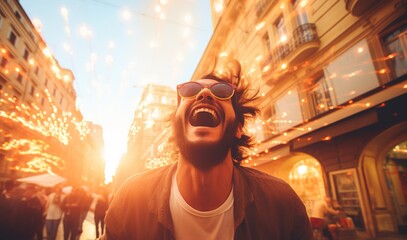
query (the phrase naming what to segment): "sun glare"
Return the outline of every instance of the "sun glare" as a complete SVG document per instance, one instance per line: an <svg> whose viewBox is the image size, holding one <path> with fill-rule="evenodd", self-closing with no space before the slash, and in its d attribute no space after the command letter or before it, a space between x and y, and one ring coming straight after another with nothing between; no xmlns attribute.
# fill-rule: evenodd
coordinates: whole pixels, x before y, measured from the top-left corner
<svg viewBox="0 0 407 240"><path fill-rule="evenodd" d="M125 153L125 150L126 144L116 140L117 139L111 139L110 141L106 140L105 141L104 160L105 158L105 183L107 184L113 181L113 177L116 173L116 170L118 165L120 161L121 156Z"/></svg>

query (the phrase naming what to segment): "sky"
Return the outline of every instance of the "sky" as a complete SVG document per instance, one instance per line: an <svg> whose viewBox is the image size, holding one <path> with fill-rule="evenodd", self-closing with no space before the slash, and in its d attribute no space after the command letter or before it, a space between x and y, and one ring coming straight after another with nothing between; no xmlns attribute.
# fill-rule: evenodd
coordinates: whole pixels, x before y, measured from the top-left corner
<svg viewBox="0 0 407 240"><path fill-rule="evenodd" d="M106 181L110 181L120 159L127 149L127 135L143 89L149 83L160 84L175 88L176 84L189 81L212 35L212 27L210 15L210 0L42 0L20 0L20 3L36 26L61 67L71 70L75 75L74 85L77 95L77 105L85 120L102 126L105 146L104 153L106 164Z"/></svg>

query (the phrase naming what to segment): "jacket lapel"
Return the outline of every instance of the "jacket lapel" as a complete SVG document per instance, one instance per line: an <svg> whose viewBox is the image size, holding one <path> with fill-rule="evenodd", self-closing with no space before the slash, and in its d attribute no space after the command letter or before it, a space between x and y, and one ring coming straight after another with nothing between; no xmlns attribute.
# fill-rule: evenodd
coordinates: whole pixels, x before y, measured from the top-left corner
<svg viewBox="0 0 407 240"><path fill-rule="evenodd" d="M150 212L156 216L159 223L160 223L167 229L171 232L172 236L174 236L174 228L171 214L169 206L169 201L171 189L172 176L177 168L177 163L168 166L164 173L162 177L159 181L154 191L153 196L149 203L149 208Z"/></svg>

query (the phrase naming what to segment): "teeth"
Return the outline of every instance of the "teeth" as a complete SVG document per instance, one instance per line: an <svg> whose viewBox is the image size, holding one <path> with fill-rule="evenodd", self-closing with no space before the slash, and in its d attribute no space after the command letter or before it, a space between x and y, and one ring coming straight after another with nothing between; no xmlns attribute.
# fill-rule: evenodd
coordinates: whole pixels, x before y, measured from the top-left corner
<svg viewBox="0 0 407 240"><path fill-rule="evenodd" d="M200 112L207 112L211 114L214 118L215 119L217 118L214 110L207 108L199 108L194 111L194 116L195 116Z"/></svg>

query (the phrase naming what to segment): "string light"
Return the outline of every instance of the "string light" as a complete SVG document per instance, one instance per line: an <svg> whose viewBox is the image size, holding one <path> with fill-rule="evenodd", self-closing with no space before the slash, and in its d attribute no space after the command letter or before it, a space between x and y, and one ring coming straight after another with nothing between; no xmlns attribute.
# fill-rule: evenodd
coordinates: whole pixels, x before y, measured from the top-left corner
<svg viewBox="0 0 407 240"><path fill-rule="evenodd" d="M61 111L56 107L47 88L44 92L49 103L51 111L41 110L41 108L34 103L28 105L24 103L16 104L16 98L10 97L8 93L0 91L0 118L2 123L6 125L14 125L28 134L31 131L39 134L45 138L50 137L56 140L64 145L68 145L73 138L71 134L76 134L83 140L90 132L87 123L82 120L78 121L71 112ZM18 138L18 136L2 131L3 135L7 135L6 140L0 145L0 149L6 151L5 160L13 163L11 168L15 170L26 172L45 172L53 168L63 169L65 165L64 160L59 157L47 152L51 145L41 140L37 139ZM64 77L64 81L71 80ZM19 67L15 70L19 71Z"/></svg>

